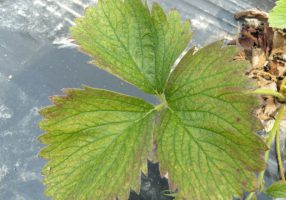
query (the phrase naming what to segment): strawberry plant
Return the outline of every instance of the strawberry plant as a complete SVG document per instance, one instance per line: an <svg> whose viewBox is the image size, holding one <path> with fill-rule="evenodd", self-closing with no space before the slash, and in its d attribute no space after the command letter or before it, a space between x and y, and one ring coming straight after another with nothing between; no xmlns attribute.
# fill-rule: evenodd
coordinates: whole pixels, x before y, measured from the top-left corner
<svg viewBox="0 0 286 200"><path fill-rule="evenodd" d="M82 51L91 56L93 64L136 86L145 92L156 96L162 102L158 105L153 105L141 99L105 90L85 86L81 89L65 89L65 95L51 97L54 105L43 109L41 113L44 118L39 127L45 132L40 138L41 142L47 145L39 155L49 161L43 170L44 182L47 186L46 194L56 200L94 200L127 199L131 188L138 192L141 171L146 172L146 158L159 161L162 174L168 173L171 187L177 189L176 199L214 199L231 199L233 195L240 196L246 191L255 191L259 185L255 172L264 171L265 166L264 153L268 148L255 132L261 129L261 125L251 112L257 103L255 98L244 91L254 88L253 82L243 75L249 64L242 61L235 61L234 57L238 52L237 47L225 46L222 41L213 43L197 51L192 47L176 65L176 61L187 46L191 37L189 21L182 22L179 12L172 10L166 15L158 4L153 4L151 12L146 3L139 0L99 0L98 5L87 9L85 16L76 20L76 24L71 30L71 34Z"/></svg>

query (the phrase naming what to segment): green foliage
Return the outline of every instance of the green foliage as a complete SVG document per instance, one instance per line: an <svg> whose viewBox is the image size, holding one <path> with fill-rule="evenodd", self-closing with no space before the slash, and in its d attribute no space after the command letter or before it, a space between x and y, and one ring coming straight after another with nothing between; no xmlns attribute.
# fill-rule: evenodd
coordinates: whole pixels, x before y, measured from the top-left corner
<svg viewBox="0 0 286 200"><path fill-rule="evenodd" d="M270 11L269 16L269 22L271 27L284 29L285 27L286 29L286 0L279 0L275 3L278 4Z"/></svg>
<svg viewBox="0 0 286 200"><path fill-rule="evenodd" d="M168 172L172 185L179 189L175 199L194 199L198 200L213 199L231 199L232 195L255 190L258 186L254 172L262 171L265 165L262 156L267 147L254 132L260 127L251 113L252 107L257 103L253 98L244 93L251 85L243 74L248 64L243 62L233 61L233 57L237 54L238 50L233 47L223 47L223 42L216 42L195 53L190 49L171 74L171 68L188 43L191 35L188 22L181 23L179 14L173 10L166 16L161 8L155 3L151 12L140 0L100 0L96 8L88 8L85 17L76 20L76 25L72 30L72 35L83 51L88 53L94 58L93 62L100 67L150 93L156 94L163 102L155 107L140 99L108 91L86 87L81 90L77 89L64 90L66 95L53 97L53 106L43 109L41 113L45 119L39 125L46 133L40 137L42 143L49 145L39 153L44 158L49 160L43 171L47 187L46 194L56 200L109 200L117 197L121 200L127 199L130 189L138 190L140 171L146 168L145 163L150 154L153 158L152 142L157 142L157 153L162 172Z"/></svg>
<svg viewBox="0 0 286 200"><path fill-rule="evenodd" d="M53 98L54 106L42 110L41 113L46 119L40 124L40 128L48 133L40 137L40 142L50 145L41 151L40 156L51 160L44 169L43 172L46 177L45 182L48 186L46 193L50 196L57 200L62 200L71 199L77 200L100 199L112 199L117 196L121 199L127 199L129 188L139 182L140 173L140 169L144 168L148 151L152 145L152 129L154 122L154 117L153 106L139 99L112 92L97 89L87 88L81 90L71 89L65 90L66 96L58 96Z"/></svg>
<svg viewBox="0 0 286 200"><path fill-rule="evenodd" d="M252 189L256 187L255 177L251 171L258 171L263 169L262 159L260 155L265 147L256 134L249 134L259 127L257 123L249 113L255 103L253 98L242 93L242 88L249 84L248 78L238 75L245 69L246 63L233 61L233 57L237 51L234 47L221 48L222 42L217 42L204 48L193 55L189 52L182 60L170 77L166 92L166 100L169 106L160 116L156 137L158 146L158 156L163 169L169 172L171 180L181 189L180 194L183 197L187 196L191 199L229 199L233 193L241 195L243 191ZM245 170L246 166L249 171Z"/></svg>
<svg viewBox="0 0 286 200"><path fill-rule="evenodd" d="M141 0L110 1L102 0L98 2L97 8L92 7L87 10L84 18L80 18L75 21L77 25L71 31L73 36L84 51L91 55L94 59L92 63L120 78L133 84L140 88L146 92L155 94L163 91L172 66L174 62L186 47L191 37L189 21L181 23L180 15L176 11L172 11L166 16L161 8L154 3L151 15L148 7L142 4Z"/></svg>
<svg viewBox="0 0 286 200"><path fill-rule="evenodd" d="M273 198L286 198L286 183L284 182L275 182L275 183L268 187L266 191L265 191L267 195Z"/></svg>

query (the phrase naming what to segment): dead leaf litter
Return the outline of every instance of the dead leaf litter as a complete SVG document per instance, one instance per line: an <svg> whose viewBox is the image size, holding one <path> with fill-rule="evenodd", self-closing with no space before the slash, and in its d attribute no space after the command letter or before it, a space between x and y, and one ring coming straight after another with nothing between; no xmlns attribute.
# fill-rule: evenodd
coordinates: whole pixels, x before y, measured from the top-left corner
<svg viewBox="0 0 286 200"><path fill-rule="evenodd" d="M272 89L270 90L281 92L280 86L286 75L286 29L276 29L269 27L268 18L268 13L257 9L252 9L244 11L235 14L235 18L240 22L239 36L228 44L237 45L242 49L235 59L251 61L252 67L246 74L249 77L256 80L259 88L264 89ZM262 99L260 107L256 111L256 116L261 120L267 121L273 119L281 102L277 98L270 96L265 96L260 99ZM284 116L285 120L286 116Z"/></svg>

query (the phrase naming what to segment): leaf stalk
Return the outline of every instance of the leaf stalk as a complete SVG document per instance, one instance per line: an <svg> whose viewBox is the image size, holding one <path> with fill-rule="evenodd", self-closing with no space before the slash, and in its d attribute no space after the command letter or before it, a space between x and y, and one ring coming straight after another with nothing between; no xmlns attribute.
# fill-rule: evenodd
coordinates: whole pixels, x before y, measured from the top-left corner
<svg viewBox="0 0 286 200"><path fill-rule="evenodd" d="M160 101L161 103L154 108L156 111L160 111L168 107L168 104L166 98L164 94L160 94L156 96L160 99Z"/></svg>
<svg viewBox="0 0 286 200"><path fill-rule="evenodd" d="M274 91L270 89L257 89L254 91L246 92L249 94L257 94L265 96L272 96L276 97L281 101L286 101L286 99L284 95L282 93Z"/></svg>
<svg viewBox="0 0 286 200"><path fill-rule="evenodd" d="M280 132L280 125L283 118L284 114L286 110L286 106L285 105L281 105L278 111L278 113L272 129L271 130L267 139L266 138L266 143L269 149L265 153L264 159L266 163L268 162L270 150L270 147L274 140L276 135L279 135L276 133ZM258 176L258 180L260 184L260 190L263 190L264 186L264 182L263 184L264 178L265 170L261 172L260 172ZM252 192L250 193L249 193L245 200L250 200L254 197L255 193L256 192ZM279 153L280 151L280 145L279 147ZM279 142L280 144L280 139ZM284 169L283 172L284 174Z"/></svg>
<svg viewBox="0 0 286 200"><path fill-rule="evenodd" d="M282 180L282 182L285 182L285 178L283 165L281 157L280 142L280 130L278 130L276 136L276 150L278 163L280 174L280 176Z"/></svg>

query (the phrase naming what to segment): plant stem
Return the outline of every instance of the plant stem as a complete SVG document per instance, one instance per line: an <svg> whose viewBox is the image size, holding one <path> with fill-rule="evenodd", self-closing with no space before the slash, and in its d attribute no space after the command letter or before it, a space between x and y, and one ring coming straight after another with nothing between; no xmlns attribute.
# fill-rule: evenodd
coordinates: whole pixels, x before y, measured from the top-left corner
<svg viewBox="0 0 286 200"><path fill-rule="evenodd" d="M269 134L269 136L266 141L267 147L268 145L269 149L274 139L276 134L280 127L281 122L284 115L286 109L285 105L281 105L278 111L278 113L272 129Z"/></svg>
<svg viewBox="0 0 286 200"><path fill-rule="evenodd" d="M280 132L278 129L276 136L276 148L277 158L279 167L280 175L283 183L284 181L285 183L285 178L283 165L281 157L280 144Z"/></svg>
<svg viewBox="0 0 286 200"><path fill-rule="evenodd" d="M159 111L163 110L163 109L168 107L168 104L164 94L160 94L156 96L160 99L161 104L157 105L154 109L157 111Z"/></svg>
<svg viewBox="0 0 286 200"><path fill-rule="evenodd" d="M160 99L161 103L167 104L167 101L164 93L160 94L159 94L156 96Z"/></svg>
<svg viewBox="0 0 286 200"><path fill-rule="evenodd" d="M164 103L162 103L158 105L154 108L154 110L159 111L163 110L166 106Z"/></svg>
<svg viewBox="0 0 286 200"><path fill-rule="evenodd" d="M267 163L269 158L270 149L271 145L273 142L278 131L279 131L281 122L283 118L284 114L286 110L286 109L285 105L281 105L278 111L278 113L276 117L276 119L274 123L273 128L272 128L266 141L267 147L268 145L269 150L266 151L264 157L265 162ZM258 176L258 180L260 184L260 190L263 190L264 184L263 185L265 171L261 171ZM255 192L250 192L252 193L249 193L245 200L251 200L255 194ZM280 149L279 150L280 152Z"/></svg>
<svg viewBox="0 0 286 200"><path fill-rule="evenodd" d="M251 192L246 198L245 200L250 200L254 197L255 193L256 192Z"/></svg>
<svg viewBox="0 0 286 200"><path fill-rule="evenodd" d="M282 93L277 92L270 89L257 89L257 90L249 92L246 92L252 94L257 94L267 96L273 96L278 98L279 100L284 101L286 100L286 99Z"/></svg>
<svg viewBox="0 0 286 200"><path fill-rule="evenodd" d="M279 92L283 94L286 90L285 86L286 84L286 78L284 78L282 82L280 87L280 91Z"/></svg>

